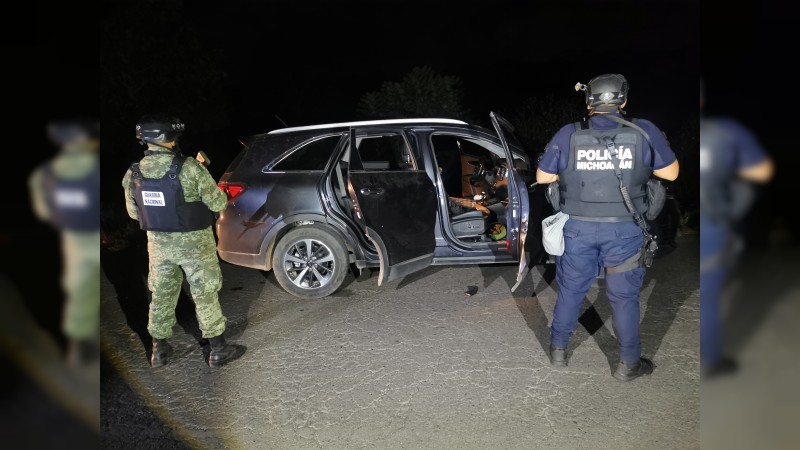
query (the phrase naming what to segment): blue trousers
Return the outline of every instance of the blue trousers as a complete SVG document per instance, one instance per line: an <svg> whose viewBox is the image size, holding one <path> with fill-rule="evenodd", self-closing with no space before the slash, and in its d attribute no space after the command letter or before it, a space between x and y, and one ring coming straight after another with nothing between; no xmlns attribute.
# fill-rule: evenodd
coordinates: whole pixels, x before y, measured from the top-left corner
<svg viewBox="0 0 800 450"><path fill-rule="evenodd" d="M700 277L700 351L701 365L706 366L712 365L722 357L722 334L720 302L721 294L728 276L728 269L723 258L718 257L724 251L730 238L730 233L727 226L711 220L701 214L700 221L700 262L701 266Z"/></svg>
<svg viewBox="0 0 800 450"><path fill-rule="evenodd" d="M633 220L622 222L592 222L569 219L564 226L565 252L556 260L556 277L559 288L551 329L551 344L556 347L567 348L571 336L576 326L583 301L589 289L599 273L599 267L609 268L618 266L639 252L643 243L642 229ZM606 289L613 315L613 326L620 348L620 359L627 364L637 363L641 355L641 344L639 332L640 311L639 296L645 271L644 267L605 275Z"/></svg>

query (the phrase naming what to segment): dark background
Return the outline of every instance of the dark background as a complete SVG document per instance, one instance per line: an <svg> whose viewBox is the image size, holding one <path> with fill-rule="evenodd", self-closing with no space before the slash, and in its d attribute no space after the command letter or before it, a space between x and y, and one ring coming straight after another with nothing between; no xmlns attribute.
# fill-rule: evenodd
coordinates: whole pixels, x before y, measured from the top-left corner
<svg viewBox="0 0 800 450"><path fill-rule="evenodd" d="M754 132L776 164L776 175L770 184L760 189L759 200L746 219L747 238L751 248L767 248L770 244L770 234L777 230L785 232L794 243L800 238L800 222L795 219L794 203L800 190L795 180L796 169L800 164L800 153L795 147L793 137L796 119L797 73L788 61L795 58L797 8L775 0L739 2L734 6L717 2L703 2L701 9L702 73L707 92L704 115L735 118Z"/></svg>

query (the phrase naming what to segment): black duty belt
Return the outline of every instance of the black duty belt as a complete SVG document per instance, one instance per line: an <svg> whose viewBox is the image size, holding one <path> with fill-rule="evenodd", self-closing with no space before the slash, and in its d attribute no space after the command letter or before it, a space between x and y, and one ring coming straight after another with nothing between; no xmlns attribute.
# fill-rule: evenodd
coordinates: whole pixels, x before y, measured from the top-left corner
<svg viewBox="0 0 800 450"><path fill-rule="evenodd" d="M581 216L573 215L569 215L569 218L582 221L599 222L619 222L632 221L634 217L630 216L599 217Z"/></svg>

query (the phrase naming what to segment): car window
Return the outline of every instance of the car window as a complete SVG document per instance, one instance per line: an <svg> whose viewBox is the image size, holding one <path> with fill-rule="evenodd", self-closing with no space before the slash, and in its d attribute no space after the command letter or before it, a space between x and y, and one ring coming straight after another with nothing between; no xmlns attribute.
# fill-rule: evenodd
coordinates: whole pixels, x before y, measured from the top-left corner
<svg viewBox="0 0 800 450"><path fill-rule="evenodd" d="M370 171L376 171L385 170L389 171L408 170L417 170L416 161L405 140L401 134L397 133L384 133L377 135L358 136L356 139L357 148L363 170Z"/></svg>
<svg viewBox="0 0 800 450"><path fill-rule="evenodd" d="M271 170L278 171L318 171L323 170L334 151L342 135L334 135L325 137L311 141L299 147L275 165Z"/></svg>

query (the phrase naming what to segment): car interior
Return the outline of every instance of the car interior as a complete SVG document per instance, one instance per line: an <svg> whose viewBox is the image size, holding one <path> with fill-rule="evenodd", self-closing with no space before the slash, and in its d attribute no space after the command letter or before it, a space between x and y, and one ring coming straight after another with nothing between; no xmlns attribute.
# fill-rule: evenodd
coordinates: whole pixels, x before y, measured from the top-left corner
<svg viewBox="0 0 800 450"><path fill-rule="evenodd" d="M444 134L434 134L431 139L444 190L449 197L447 215L453 235L462 242L473 243L496 241L506 239L506 213L508 202L508 186L507 182L508 166L502 148L483 140L463 136Z"/></svg>
<svg viewBox="0 0 800 450"><path fill-rule="evenodd" d="M464 243L485 243L505 240L506 235L506 213L509 195L507 182L508 166L503 149L496 144L476 138L451 134L437 133L430 137L445 192L448 197L448 209L442 212L449 224L453 237ZM356 142L359 158L344 157L349 163L340 161L335 170L332 187L342 209L350 214L355 223L360 223L359 208L347 176L348 170L403 170L416 170L417 164L407 142L398 134L391 134L358 137Z"/></svg>

